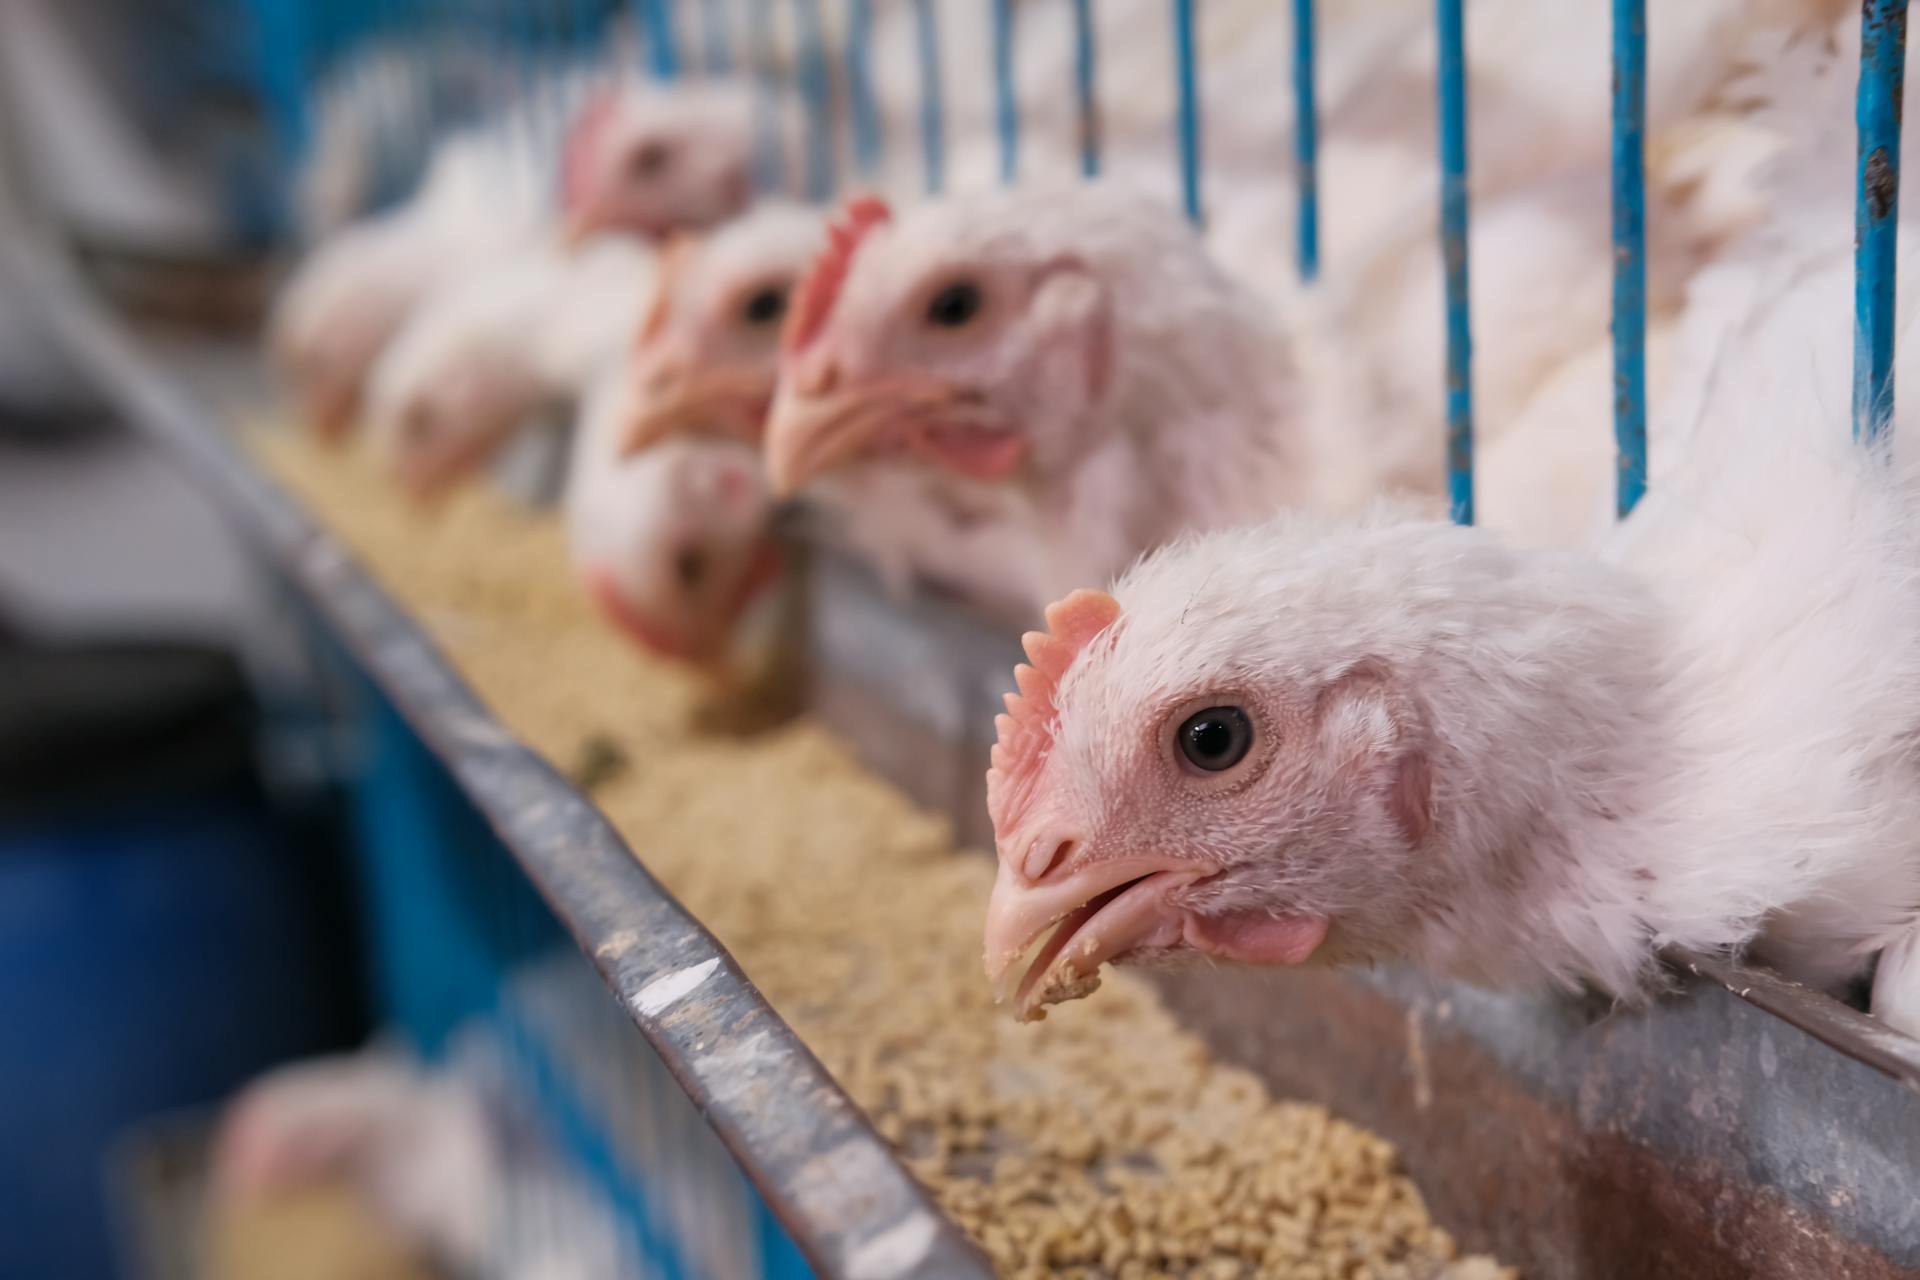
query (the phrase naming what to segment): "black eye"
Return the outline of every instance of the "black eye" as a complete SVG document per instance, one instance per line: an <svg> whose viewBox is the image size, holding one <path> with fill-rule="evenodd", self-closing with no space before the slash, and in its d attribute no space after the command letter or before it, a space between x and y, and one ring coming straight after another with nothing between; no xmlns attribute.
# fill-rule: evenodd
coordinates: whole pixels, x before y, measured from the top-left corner
<svg viewBox="0 0 1920 1280"><path fill-rule="evenodd" d="M958 328L969 323L980 311L983 301L980 287L970 282L961 281L948 285L937 293L928 305L927 322L937 326Z"/></svg>
<svg viewBox="0 0 1920 1280"><path fill-rule="evenodd" d="M767 325L780 319L785 314L787 303L787 290L783 287L773 286L755 292L746 300L742 312L743 317L747 324L755 326Z"/></svg>
<svg viewBox="0 0 1920 1280"><path fill-rule="evenodd" d="M665 143L654 141L643 144L631 153L628 166L631 175L640 179L653 179L666 170L671 162L671 150Z"/></svg>
<svg viewBox="0 0 1920 1280"><path fill-rule="evenodd" d="M1178 732L1178 742L1181 753L1192 766L1206 772L1218 772L1231 768L1245 758L1253 742L1253 729L1250 721L1243 711L1235 707L1219 706L1196 712L1182 723Z"/></svg>
<svg viewBox="0 0 1920 1280"><path fill-rule="evenodd" d="M697 590L705 576L706 566L706 558L698 548L687 547L681 549L676 555L674 564L676 575L683 588L689 591Z"/></svg>

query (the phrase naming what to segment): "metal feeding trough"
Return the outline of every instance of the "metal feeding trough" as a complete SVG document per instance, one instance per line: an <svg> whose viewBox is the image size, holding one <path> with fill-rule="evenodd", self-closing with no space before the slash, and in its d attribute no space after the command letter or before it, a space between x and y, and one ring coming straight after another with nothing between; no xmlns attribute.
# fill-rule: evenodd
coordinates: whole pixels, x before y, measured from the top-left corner
<svg viewBox="0 0 1920 1280"><path fill-rule="evenodd" d="M1920 1273L1920 1047L1840 1003L1735 964L1677 962L1675 991L1646 1011L1508 997L1397 972L1167 973L1158 979L1170 1007L1224 1057L1253 1069L1280 1095L1321 1101L1397 1143L1436 1216L1470 1249L1493 1251L1532 1277L1893 1277ZM473 830L470 840L496 840L564 929L686 1098L789 1244L762 1250L763 1274L804 1274L776 1264L794 1245L819 1276L987 1276L987 1262L933 1204L794 1032L769 1008L716 939L663 891L584 796L493 721L415 626L312 521L246 462L216 422L73 284L44 263L15 263L72 354L125 417L171 447L382 697ZM821 552L809 573L810 704L877 769L981 839L983 737L1017 649L1010 632L946 601L891 602L860 569Z"/></svg>

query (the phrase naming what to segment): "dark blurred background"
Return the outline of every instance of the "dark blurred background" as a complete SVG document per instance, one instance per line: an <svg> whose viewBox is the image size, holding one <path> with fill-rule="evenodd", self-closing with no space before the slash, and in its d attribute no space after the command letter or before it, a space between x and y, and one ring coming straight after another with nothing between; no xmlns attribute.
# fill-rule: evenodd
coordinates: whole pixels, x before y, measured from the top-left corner
<svg viewBox="0 0 1920 1280"><path fill-rule="evenodd" d="M335 812L325 771L312 765L323 728L263 703L298 652L278 626L266 582L217 515L159 451L105 412L45 338L27 291L0 275L0 1028L0 1277L90 1277L126 1274L138 1203L165 1193L164 1134L203 1125L214 1102L274 1063L359 1041L366 1007ZM237 0L8 0L0 6L0 236L7 251L71 256L150 328L244 332L259 304L263 264L287 223L272 194L284 145L255 13Z"/></svg>

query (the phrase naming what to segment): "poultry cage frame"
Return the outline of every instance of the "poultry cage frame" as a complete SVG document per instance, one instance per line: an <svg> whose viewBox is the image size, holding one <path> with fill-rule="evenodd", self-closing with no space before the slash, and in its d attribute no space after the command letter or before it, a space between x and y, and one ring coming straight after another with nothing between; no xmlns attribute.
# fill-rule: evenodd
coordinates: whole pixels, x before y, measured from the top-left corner
<svg viewBox="0 0 1920 1280"><path fill-rule="evenodd" d="M1920 1276L1920 1046L1832 999L1737 962L1674 956L1696 978L1648 1010L1618 1017L1595 1005L1504 996L1404 973L1168 974L1155 978L1180 1020L1285 1095L1321 1101L1395 1142L1440 1220L1463 1239L1545 1276ZM253 464L210 411L62 264L11 251L5 262L67 351L118 415L159 441L195 477L364 681L388 740L453 810L460 842L509 857L578 947L818 1274L851 1277L991 1275L990 1269L711 934L660 886L584 795L497 723L421 630L332 535ZM923 598L900 610L857 569L823 554L811 576L807 643L814 660L811 707L877 769L978 837L983 731L1015 650L1011 636L953 603ZM1863 416L1886 403L1871 290L1863 285ZM1884 199L1861 247L1870 257L1893 203ZM1891 282L1890 240L1884 261L1861 278ZM1302 219L1301 261L1312 262L1311 219ZM1312 155L1311 118L1300 122L1302 156ZM1870 0L1871 11L1905 10L1893 0Z"/></svg>

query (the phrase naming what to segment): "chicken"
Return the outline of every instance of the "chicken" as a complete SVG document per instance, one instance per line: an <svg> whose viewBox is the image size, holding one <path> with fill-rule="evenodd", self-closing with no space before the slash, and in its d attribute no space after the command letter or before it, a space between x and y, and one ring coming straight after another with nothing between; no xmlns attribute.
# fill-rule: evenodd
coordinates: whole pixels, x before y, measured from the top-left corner
<svg viewBox="0 0 1920 1280"><path fill-rule="evenodd" d="M1407 962L1491 986L1589 987L1626 1001L1658 988L1660 948L1752 953L1805 983L1830 989L1864 972L1880 952L1872 1007L1897 1028L1920 1033L1920 973L1911 960L1920 905L1920 783L1911 749L1920 719L1920 468L1849 439L1847 394L1806 372L1847 351L1846 308L1834 307L1819 325L1763 324L1738 336L1681 461L1595 553L1514 549L1493 533L1377 512L1352 524L1299 515L1182 542L1147 559L1107 594L1082 591L1052 608L1001 720L987 787L1001 863L984 930L988 974L1004 984L1033 940L1059 924L1017 988L1021 1012L1092 989L1103 961L1193 954L1260 964ZM1904 369L1919 374L1911 325L1899 348ZM1920 425L1910 409L1894 435Z"/></svg>
<svg viewBox="0 0 1920 1280"><path fill-rule="evenodd" d="M530 106L480 127L456 133L436 149L417 194L399 209L352 225L326 241L301 265L275 308L268 340L307 419L324 434L337 437L351 426L368 372L384 347L423 299L512 253L538 251L554 234L556 211L573 240L607 228L659 237L680 226L705 225L735 213L747 200L751 139L743 89L716 86L672 91L628 87L603 89L587 99L571 122L555 176L554 149L529 142L536 129Z"/></svg>
<svg viewBox="0 0 1920 1280"><path fill-rule="evenodd" d="M565 504L570 553L576 573L606 616L650 653L712 668L729 658L742 617L779 579L779 554L773 535L774 508L755 446L726 436L700 435L666 440L629 457L621 453L633 416L629 401L636 388L630 370L620 366L602 377L587 401L577 433Z"/></svg>
<svg viewBox="0 0 1920 1280"><path fill-rule="evenodd" d="M855 201L788 315L779 385L766 437L773 488L784 496L809 485L864 542L895 547L917 570L974 595L1011 597L1033 609L1060 585L1110 575L1141 551L1191 523L1245 517L1302 492L1306 442L1276 427L1288 417L1284 381L1269 374L1281 341L1261 306L1216 270L1191 231L1171 208L1093 184L984 193L925 204L897 219L877 200ZM996 555L956 556L956 542L979 538L988 525L1002 531ZM906 505L927 516L910 529L871 525ZM1188 426L1178 439L1158 427L1183 414ZM830 492L811 482L846 467ZM914 501L890 498L910 486Z"/></svg>
<svg viewBox="0 0 1920 1280"><path fill-rule="evenodd" d="M486 1258L498 1156L481 1098L461 1080L430 1076L408 1057L392 1051L376 1050L282 1067L249 1085L224 1114L215 1145L213 1179L215 1194L243 1202L313 1180L345 1180L404 1238L424 1244L437 1256L467 1271Z"/></svg>
<svg viewBox="0 0 1920 1280"><path fill-rule="evenodd" d="M1379 491L1438 495L1444 460L1438 427L1444 381L1439 259L1429 239L1397 242L1334 292L1296 295L1281 313L1230 280L1190 229L1163 204L1130 189L1097 184L981 193L926 203L897 217L875 200L855 202L790 318L780 386L767 436L769 469L777 492L811 491L855 533L849 540L974 597L1016 603L1025 618L1075 583L1107 580L1139 555L1180 533L1259 519L1285 506L1345 511ZM1477 372L1483 437L1495 438L1550 369L1606 328L1605 206L1592 203L1585 179L1553 180L1493 203L1479 218L1474 242L1489 247L1474 304L1484 356ZM1656 240L1655 282L1679 281L1699 258L1678 228Z"/></svg>
<svg viewBox="0 0 1920 1280"><path fill-rule="evenodd" d="M773 200L707 234L682 236L666 252L661 279L632 356L629 424L618 447L627 454L649 448L672 434L724 434L758 447L774 392L780 328L793 290L826 238L826 219L817 209Z"/></svg>
<svg viewBox="0 0 1920 1280"><path fill-rule="evenodd" d="M454 283L421 303L374 365L369 381L367 417L370 441L385 467L417 498L434 497L492 456L520 426L546 407L571 409L597 374L620 361L652 299L656 273L655 253L645 245L623 237L603 236L573 248L547 238L501 260L492 270Z"/></svg>

